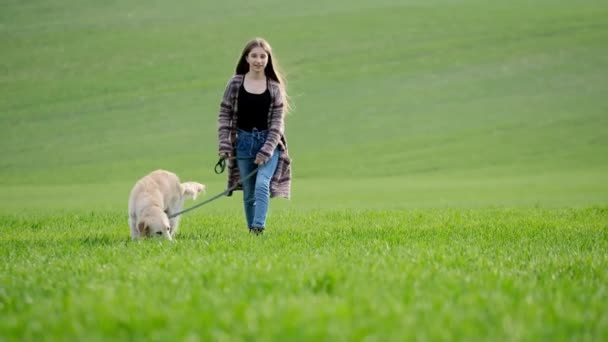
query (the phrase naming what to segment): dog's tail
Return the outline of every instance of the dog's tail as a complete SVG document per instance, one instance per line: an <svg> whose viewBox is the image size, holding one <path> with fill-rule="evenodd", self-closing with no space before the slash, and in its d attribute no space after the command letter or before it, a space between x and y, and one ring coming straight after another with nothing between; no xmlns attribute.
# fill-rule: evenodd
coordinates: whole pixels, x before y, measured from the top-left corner
<svg viewBox="0 0 608 342"><path fill-rule="evenodd" d="M180 184L182 196L186 198L196 199L197 197L200 193L204 193L206 190L206 186L203 184L196 182L188 181L190 182L185 182Z"/></svg>

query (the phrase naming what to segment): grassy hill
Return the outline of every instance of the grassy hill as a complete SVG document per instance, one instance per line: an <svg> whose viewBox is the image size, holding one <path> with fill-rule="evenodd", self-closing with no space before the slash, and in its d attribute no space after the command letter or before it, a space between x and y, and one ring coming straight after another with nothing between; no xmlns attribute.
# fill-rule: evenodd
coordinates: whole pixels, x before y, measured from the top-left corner
<svg viewBox="0 0 608 342"><path fill-rule="evenodd" d="M51 1L23 4L9 1L0 15L2 37L0 118L2 207L60 205L68 193L106 191L96 195L99 205L123 207L125 194L136 179L154 168L165 168L209 184L211 192L221 192L224 178L211 173L216 154L216 119L220 96L245 42L256 35L268 38L288 75L290 92L297 109L288 117L288 136L294 164L294 203L306 207L319 191L331 197L329 185L338 184L345 190L363 184L367 194L358 193L362 205L365 196L394 189L406 194L407 206L459 205L471 190L494 193L469 205L585 205L606 202L608 186L608 102L605 97L608 81L606 6L600 2L515 1L500 5L483 1L336 1L286 5L279 2L206 4L196 1L174 3L134 1L111 3ZM449 200L442 202L440 196L417 201L438 186ZM38 197L39 204L27 200Z"/></svg>

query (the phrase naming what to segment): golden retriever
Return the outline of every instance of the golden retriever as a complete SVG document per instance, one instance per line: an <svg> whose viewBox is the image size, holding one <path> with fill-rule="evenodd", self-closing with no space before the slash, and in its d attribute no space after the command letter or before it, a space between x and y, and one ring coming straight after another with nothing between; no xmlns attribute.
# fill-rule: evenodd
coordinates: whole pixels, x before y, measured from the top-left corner
<svg viewBox="0 0 608 342"><path fill-rule="evenodd" d="M198 194L205 191L205 185L195 182L187 182L181 183L177 175L169 171L163 170L156 170L138 180L134 186L130 194L128 209L129 215L129 224L131 231L131 239L153 236L164 237L169 240L173 240L178 228L180 216L169 219L169 216L182 210L184 199L196 199Z"/></svg>

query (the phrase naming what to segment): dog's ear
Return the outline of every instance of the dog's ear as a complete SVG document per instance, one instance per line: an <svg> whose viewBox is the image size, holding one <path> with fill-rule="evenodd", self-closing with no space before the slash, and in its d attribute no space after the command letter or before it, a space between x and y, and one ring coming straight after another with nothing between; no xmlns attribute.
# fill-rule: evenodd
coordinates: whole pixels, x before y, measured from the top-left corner
<svg viewBox="0 0 608 342"><path fill-rule="evenodd" d="M141 235L143 236L147 234L149 228L148 227L144 221L139 221L137 227L140 234Z"/></svg>

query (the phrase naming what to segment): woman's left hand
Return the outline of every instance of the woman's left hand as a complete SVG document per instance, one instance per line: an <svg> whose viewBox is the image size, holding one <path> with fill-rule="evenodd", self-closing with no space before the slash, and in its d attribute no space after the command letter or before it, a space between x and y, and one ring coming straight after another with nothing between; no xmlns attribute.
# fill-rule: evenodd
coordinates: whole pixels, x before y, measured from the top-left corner
<svg viewBox="0 0 608 342"><path fill-rule="evenodd" d="M258 156L256 156L256 158L254 162L256 165L260 166L264 164L264 163L263 159Z"/></svg>

